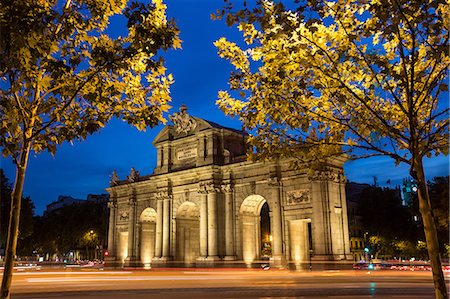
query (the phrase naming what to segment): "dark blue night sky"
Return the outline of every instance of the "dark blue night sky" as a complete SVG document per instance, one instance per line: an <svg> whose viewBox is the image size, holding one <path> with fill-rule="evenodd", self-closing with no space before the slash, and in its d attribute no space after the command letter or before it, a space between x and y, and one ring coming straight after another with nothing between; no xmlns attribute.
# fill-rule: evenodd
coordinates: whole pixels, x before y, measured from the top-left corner
<svg viewBox="0 0 450 299"><path fill-rule="evenodd" d="M105 193L105 188L109 186L109 177L114 169L122 179L128 175L131 167L135 167L143 175L152 173L156 163L156 151L151 143L163 125L142 133L119 120L114 120L101 131L91 136L84 142L61 145L54 158L48 153L31 156L25 182L24 195L30 195L36 206L36 213L41 214L50 202L57 200L58 195L70 195L76 198L85 199L87 194ZM232 40L239 40L237 29L227 27L223 21L214 21L210 19L210 14L221 8L224 3L219 0L166 0L169 18L174 18L181 32L183 50L171 51L166 55L168 72L174 74L175 82L171 90L173 100L171 113L177 111L182 102L188 106L188 114L216 122L224 126L240 129L239 121L225 116L215 104L218 90L228 88L227 81L231 67L227 61L219 58L213 42L223 35ZM408 168L404 166L395 167L392 158L372 158L363 160L348 162L345 166L345 173L349 181L369 183L376 177L380 185L386 185L386 181L390 179L392 187L400 183L408 174ZM442 156L425 160L427 179L440 175L449 175L449 158ZM11 161L2 158L1 165L10 181L14 180L15 169ZM120 31L120 18L116 18L115 28Z"/></svg>

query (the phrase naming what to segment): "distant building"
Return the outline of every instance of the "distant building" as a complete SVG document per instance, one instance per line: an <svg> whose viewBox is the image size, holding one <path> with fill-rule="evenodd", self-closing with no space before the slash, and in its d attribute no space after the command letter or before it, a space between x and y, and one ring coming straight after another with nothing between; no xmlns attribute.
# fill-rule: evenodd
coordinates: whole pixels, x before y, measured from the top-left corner
<svg viewBox="0 0 450 299"><path fill-rule="evenodd" d="M84 200L80 199L73 198L72 196L60 195L59 197L58 195L58 200L51 203L47 205L47 207L44 213L49 213L67 206L78 204L84 202Z"/></svg>
<svg viewBox="0 0 450 299"><path fill-rule="evenodd" d="M361 204L365 199L361 193L368 188L378 188L375 184L373 185L351 182L346 183L346 193L348 218L350 245L350 250L353 256L353 260L356 261L364 260L367 255L364 250L369 244L369 233L363 230L363 218L361 214ZM399 202L401 201L401 191L399 186L396 186L395 189L388 188L393 191L395 199Z"/></svg>
<svg viewBox="0 0 450 299"><path fill-rule="evenodd" d="M356 262L364 259L364 254L365 242L364 238L365 236L362 230L362 217L360 213L360 209L361 195L362 191L371 186L369 184L365 184L352 182L348 182L346 185L346 196L347 202L348 220L350 243L350 250L354 261Z"/></svg>
<svg viewBox="0 0 450 299"><path fill-rule="evenodd" d="M411 178L405 178L403 181L401 189L401 193L402 205L404 206L411 207L413 203L413 199L416 195L418 190L417 184L415 180Z"/></svg>
<svg viewBox="0 0 450 299"><path fill-rule="evenodd" d="M87 203L89 202L91 203L104 204L106 209L107 203L109 200L109 194L88 194L86 200L73 198L74 197L70 196L62 195L58 196L58 200L51 203L47 205L47 207L44 213L48 213L53 212L66 206L68 206Z"/></svg>
<svg viewBox="0 0 450 299"><path fill-rule="evenodd" d="M90 202L94 202L99 204L102 203L107 203L109 200L109 194L88 194L87 197L87 201Z"/></svg>

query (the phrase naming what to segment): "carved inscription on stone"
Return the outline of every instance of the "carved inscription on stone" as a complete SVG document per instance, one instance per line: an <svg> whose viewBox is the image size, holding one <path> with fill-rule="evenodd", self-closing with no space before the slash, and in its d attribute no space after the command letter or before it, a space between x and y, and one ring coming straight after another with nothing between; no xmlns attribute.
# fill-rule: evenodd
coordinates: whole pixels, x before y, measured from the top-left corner
<svg viewBox="0 0 450 299"><path fill-rule="evenodd" d="M180 161L188 159L197 158L197 147L195 146L190 146L186 147L180 148L176 150L176 157L178 161Z"/></svg>
<svg viewBox="0 0 450 299"><path fill-rule="evenodd" d="M309 189L299 189L301 190L287 191L286 194L286 204L289 205L294 205L308 203L311 201L311 197Z"/></svg>

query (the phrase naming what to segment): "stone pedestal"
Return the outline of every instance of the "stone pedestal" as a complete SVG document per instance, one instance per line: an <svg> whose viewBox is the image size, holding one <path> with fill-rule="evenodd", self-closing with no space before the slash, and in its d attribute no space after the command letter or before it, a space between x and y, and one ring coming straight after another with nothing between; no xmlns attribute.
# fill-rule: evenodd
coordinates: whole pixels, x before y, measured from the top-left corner
<svg viewBox="0 0 450 299"><path fill-rule="evenodd" d="M129 268L138 268L142 267L142 264L140 260L136 257L130 257L130 256L126 258L124 262L124 267Z"/></svg>
<svg viewBox="0 0 450 299"><path fill-rule="evenodd" d="M104 259L104 266L105 268L114 269L122 267L122 263L114 256L106 256Z"/></svg>
<svg viewBox="0 0 450 299"><path fill-rule="evenodd" d="M284 255L275 255L277 256L272 256L270 259L270 266L273 268L286 268L287 263L286 262L286 257L285 259Z"/></svg>

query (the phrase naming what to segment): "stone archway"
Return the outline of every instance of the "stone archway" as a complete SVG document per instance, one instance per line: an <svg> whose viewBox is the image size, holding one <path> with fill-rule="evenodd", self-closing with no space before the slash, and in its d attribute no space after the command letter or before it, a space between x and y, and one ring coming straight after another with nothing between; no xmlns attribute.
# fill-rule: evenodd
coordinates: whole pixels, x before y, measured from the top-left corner
<svg viewBox="0 0 450 299"><path fill-rule="evenodd" d="M152 258L154 257L155 241L156 220L157 212L152 208L146 208L141 214L139 219L141 224L140 237L140 259L144 267L145 268L149 268L151 263Z"/></svg>
<svg viewBox="0 0 450 299"><path fill-rule="evenodd" d="M261 258L262 241L261 238L261 211L263 207L268 204L265 198L259 195L250 195L242 202L240 209L240 216L242 224L242 254L244 262L249 265L254 261ZM269 212L268 206L264 211Z"/></svg>
<svg viewBox="0 0 450 299"><path fill-rule="evenodd" d="M177 209L176 220L176 260L182 261L186 264L194 264L199 255L200 246L199 221L200 214L198 206L192 202L185 202Z"/></svg>

